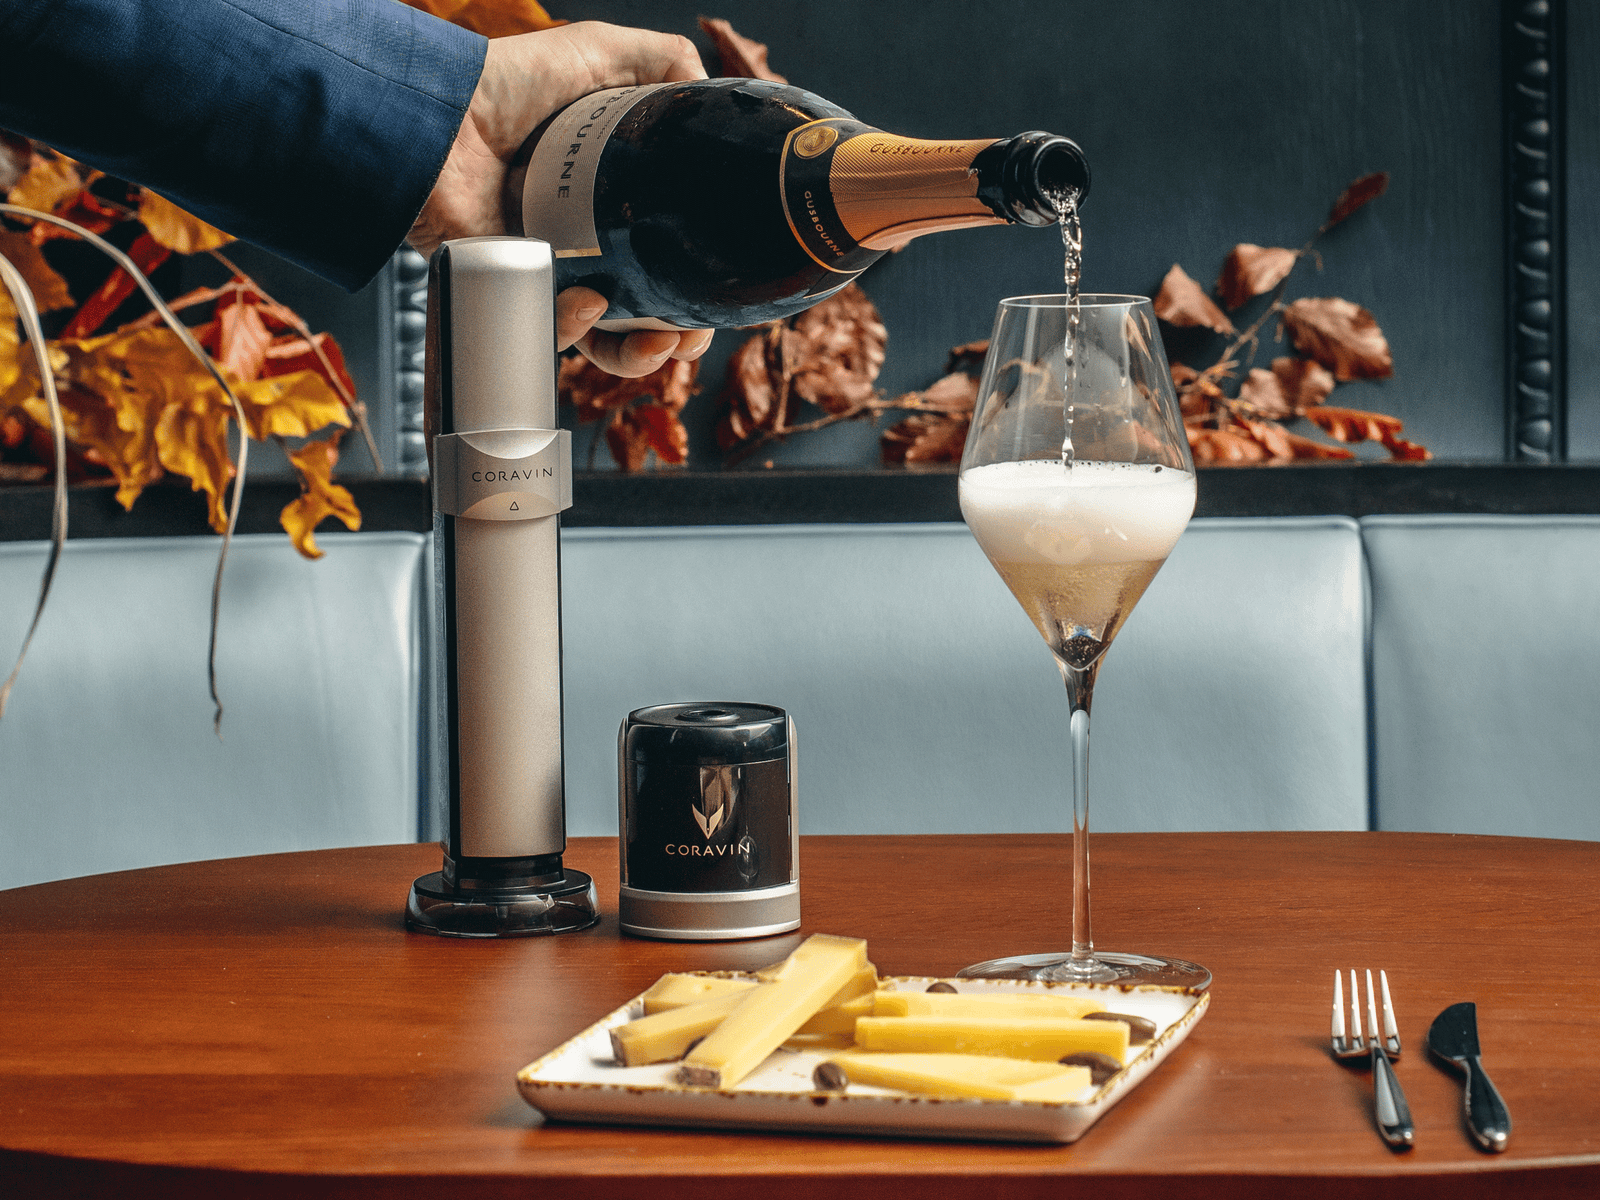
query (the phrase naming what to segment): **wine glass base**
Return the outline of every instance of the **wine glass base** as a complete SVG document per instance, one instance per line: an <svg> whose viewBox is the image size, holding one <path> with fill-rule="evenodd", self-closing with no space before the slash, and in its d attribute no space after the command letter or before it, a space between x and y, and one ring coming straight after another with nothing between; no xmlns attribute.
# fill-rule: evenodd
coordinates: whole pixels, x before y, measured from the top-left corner
<svg viewBox="0 0 1600 1200"><path fill-rule="evenodd" d="M1173 958L1123 953L1096 951L1091 959L1075 960L1071 954L1055 953L1012 956L988 961L964 968L956 977L974 979L1001 979L1077 983L1113 984L1130 987L1143 985L1187 988L1198 992L1208 987L1213 976L1206 968L1190 962Z"/></svg>

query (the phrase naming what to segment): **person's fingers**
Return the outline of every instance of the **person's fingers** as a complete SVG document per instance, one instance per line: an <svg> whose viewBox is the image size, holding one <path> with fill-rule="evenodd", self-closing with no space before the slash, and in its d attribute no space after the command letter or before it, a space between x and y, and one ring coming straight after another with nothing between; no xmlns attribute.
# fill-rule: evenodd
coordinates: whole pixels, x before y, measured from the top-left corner
<svg viewBox="0 0 1600 1200"><path fill-rule="evenodd" d="M588 21L490 41L470 112L486 143L502 158L509 159L540 122L574 100L601 89L649 83L705 78L706 74L693 44L685 37Z"/></svg>
<svg viewBox="0 0 1600 1200"><path fill-rule="evenodd" d="M623 334L594 330L579 340L578 347L590 361L611 374L626 378L638 378L649 374L660 368L672 355L678 344L679 335L668 331L644 330Z"/></svg>
<svg viewBox="0 0 1600 1200"><path fill-rule="evenodd" d="M556 345L558 351L566 351L590 332L595 322L601 319L608 306L605 297L589 288L575 286L563 290L556 296Z"/></svg>
<svg viewBox="0 0 1600 1200"><path fill-rule="evenodd" d="M697 330L686 332L680 335L678 348L672 353L672 357L686 361L692 361L702 356L710 346L715 330Z"/></svg>

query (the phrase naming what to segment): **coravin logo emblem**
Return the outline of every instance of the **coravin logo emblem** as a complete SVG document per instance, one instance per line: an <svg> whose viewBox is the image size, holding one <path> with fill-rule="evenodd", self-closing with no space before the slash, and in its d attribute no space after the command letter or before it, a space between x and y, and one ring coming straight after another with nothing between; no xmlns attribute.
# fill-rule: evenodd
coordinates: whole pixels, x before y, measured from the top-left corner
<svg viewBox="0 0 1600 1200"><path fill-rule="evenodd" d="M708 842L716 832L731 821L737 801L740 782L737 768L733 766L700 767L700 793L693 810L694 819Z"/></svg>

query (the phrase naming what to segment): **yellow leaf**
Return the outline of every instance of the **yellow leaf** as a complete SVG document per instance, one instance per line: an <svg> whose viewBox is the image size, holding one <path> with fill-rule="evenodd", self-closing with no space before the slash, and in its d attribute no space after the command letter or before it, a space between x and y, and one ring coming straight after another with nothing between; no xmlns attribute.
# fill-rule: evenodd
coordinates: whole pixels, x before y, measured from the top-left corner
<svg viewBox="0 0 1600 1200"><path fill-rule="evenodd" d="M73 160L36 147L29 171L11 189L8 197L9 203L45 212L53 212L57 204L83 189L84 183Z"/></svg>
<svg viewBox="0 0 1600 1200"><path fill-rule="evenodd" d="M219 248L235 240L232 236L206 223L170 201L147 189L141 188L139 218L157 243L185 255Z"/></svg>
<svg viewBox="0 0 1600 1200"><path fill-rule="evenodd" d="M235 390L245 410L251 438L261 441L273 436L307 437L331 425L347 427L352 423L348 411L325 377L313 370L303 370L279 376L271 376L235 384Z"/></svg>
<svg viewBox="0 0 1600 1200"><path fill-rule="evenodd" d="M134 439L120 450L132 473L126 478L118 471L119 482L130 488L139 478L138 464L148 462L148 440L153 441L156 460L161 467L189 478L194 489L209 494L209 523L219 533L227 527L222 495L235 472L227 440L233 407L206 368L190 354L175 334L166 328L144 328L65 344L85 357L70 373L86 386L99 390L116 412L119 429Z"/></svg>
<svg viewBox="0 0 1600 1200"><path fill-rule="evenodd" d="M315 544L314 531L322 520L329 516L338 517L352 533L361 527L361 515L350 492L345 488L330 481L338 456L336 435L326 440L311 442L288 455L301 477L302 495L282 510L279 521L301 554L310 559L321 558L324 552Z"/></svg>
<svg viewBox="0 0 1600 1200"><path fill-rule="evenodd" d="M74 302L65 279L50 266L28 234L0 230L0 252L16 266L30 287L37 309L42 312L73 306ZM3 304L11 304L8 293ZM10 313L13 318L16 314L14 307Z"/></svg>

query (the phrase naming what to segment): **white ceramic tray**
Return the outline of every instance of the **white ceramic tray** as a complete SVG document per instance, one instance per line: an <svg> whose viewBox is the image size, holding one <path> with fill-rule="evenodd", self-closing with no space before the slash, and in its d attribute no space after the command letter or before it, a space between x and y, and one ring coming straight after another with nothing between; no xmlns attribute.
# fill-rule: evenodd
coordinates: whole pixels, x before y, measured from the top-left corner
<svg viewBox="0 0 1600 1200"><path fill-rule="evenodd" d="M731 1090L685 1088L674 1082L675 1062L625 1069L613 1060L608 1030L642 1014L642 995L518 1072L517 1083L523 1097L549 1119L589 1123L657 1125L863 1135L1062 1143L1075 1141L1181 1043L1208 1007L1210 994L1178 989L966 980L948 980L963 993L1041 990L1102 996L1107 1008L1145 1017L1156 1023L1157 1033L1117 1074L1068 1103L935 1098L852 1084L844 1094L815 1092L810 1076L824 1053L781 1049ZM923 991L936 979L891 976L880 983L884 989Z"/></svg>

